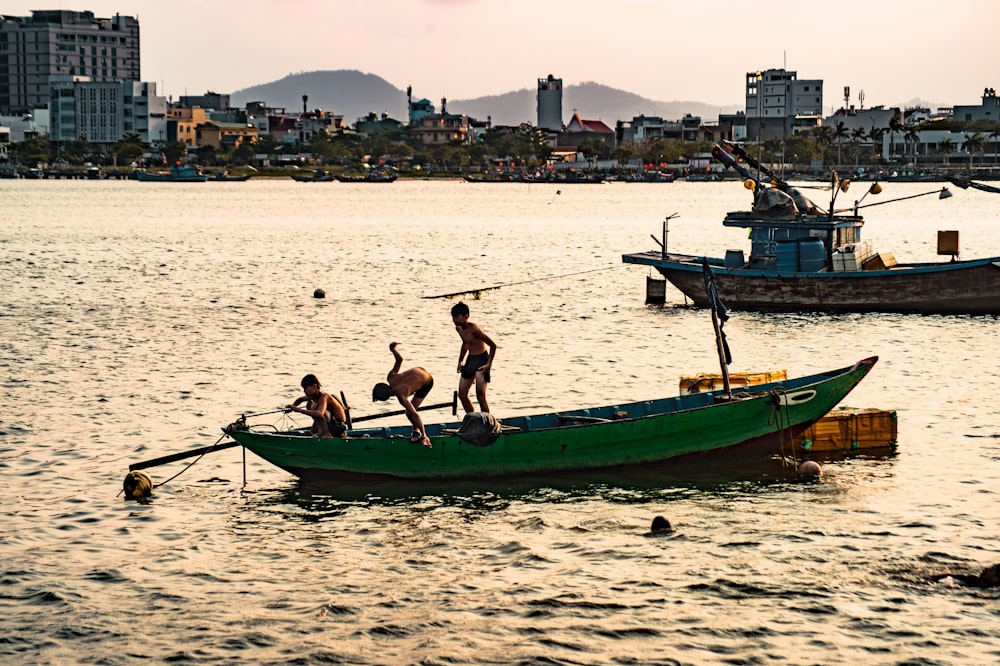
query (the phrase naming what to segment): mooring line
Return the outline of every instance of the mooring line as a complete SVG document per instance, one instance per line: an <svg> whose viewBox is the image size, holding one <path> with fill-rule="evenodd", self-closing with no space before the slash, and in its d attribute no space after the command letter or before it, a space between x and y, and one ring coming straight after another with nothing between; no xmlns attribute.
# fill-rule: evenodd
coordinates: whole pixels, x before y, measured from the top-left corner
<svg viewBox="0 0 1000 666"><path fill-rule="evenodd" d="M566 277L577 275L608 270L620 266L620 264L613 264L608 266L600 268L574 272L565 274L544 277L527 280L512 282L491 286L470 289L462 291L445 294L421 297L425 299L432 299L451 298L468 294L473 294L475 299L479 300L481 292L499 289L505 287L524 284L541 281Z"/></svg>

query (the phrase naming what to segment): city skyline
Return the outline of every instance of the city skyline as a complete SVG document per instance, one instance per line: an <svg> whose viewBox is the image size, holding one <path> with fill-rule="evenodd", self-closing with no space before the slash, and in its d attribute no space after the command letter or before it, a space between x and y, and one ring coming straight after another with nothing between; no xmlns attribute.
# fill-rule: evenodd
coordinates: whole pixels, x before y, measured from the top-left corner
<svg viewBox="0 0 1000 666"><path fill-rule="evenodd" d="M657 101L693 101L722 106L743 104L747 71L782 68L796 71L800 78L824 80L824 115L843 105L843 87L851 87L851 104L859 105L858 94L864 90L864 107L901 105L917 98L933 104L978 104L984 87L997 87L997 69L985 58L1000 7L990 0L956 0L943 15L941 4L915 0L904 5L843 0L835 6L774 3L756 6L724 0L711 4L651 0L527 2L523 0L404 0L374 5L336 0L248 0L235 6L186 0L162 3L116 0L65 1L5 0L3 14L24 17L39 9L90 10L100 19L119 13L138 17L141 31L141 79L157 83L159 94L175 98L211 91L229 93L305 71L351 69L377 75L402 90L411 84L417 97L467 99L533 88L537 79L552 74L568 85L594 81Z"/></svg>

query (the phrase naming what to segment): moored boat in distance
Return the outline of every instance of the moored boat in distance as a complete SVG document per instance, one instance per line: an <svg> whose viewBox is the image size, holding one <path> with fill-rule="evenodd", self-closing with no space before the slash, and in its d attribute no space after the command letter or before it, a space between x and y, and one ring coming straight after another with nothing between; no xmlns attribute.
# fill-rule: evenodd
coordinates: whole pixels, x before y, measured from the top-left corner
<svg viewBox="0 0 1000 666"><path fill-rule="evenodd" d="M195 166L188 164L175 164L170 166L168 170L164 171L153 172L141 170L135 172L137 180L145 182L204 182L208 180L208 176L200 172Z"/></svg>
<svg viewBox="0 0 1000 666"><path fill-rule="evenodd" d="M374 168L367 168L363 171L359 172L348 172L336 175L336 179L340 182L351 183L391 183L398 179L398 174L396 170L389 167L376 167Z"/></svg>
<svg viewBox="0 0 1000 666"><path fill-rule="evenodd" d="M223 429L239 444L274 465L303 478L480 479L589 470L610 470L632 466L699 461L724 463L771 456L835 407L871 370L878 358L871 357L845 368L799 378L724 392L709 392L593 408L507 418L500 423L487 414L469 414L463 422L424 424L431 448L410 442L410 426L349 429L346 438L318 439L307 430L284 432L249 424L243 418Z"/></svg>
<svg viewBox="0 0 1000 666"><path fill-rule="evenodd" d="M319 169L311 171L307 171L302 173L293 173L290 177L297 182L330 182L334 180L333 175Z"/></svg>
<svg viewBox="0 0 1000 666"><path fill-rule="evenodd" d="M223 170L216 170L206 179L210 182L243 182L249 180L251 176L250 174L235 175Z"/></svg>
<svg viewBox="0 0 1000 666"><path fill-rule="evenodd" d="M723 258L706 258L714 270L719 296L731 309L765 311L884 312L935 314L1000 314L1000 257L958 261L958 234L954 231L938 231L938 254L950 257L949 261L925 263L898 263L890 252L876 252L860 237L864 219L857 213L864 196L847 212L834 210L837 191L845 191L850 182L832 178L833 192L828 212L821 209L800 192L763 167L734 143L726 146L759 172L755 177L726 150L717 145L712 154L725 165L738 170L754 197L751 211L729 212L722 225L749 229L752 249L746 258L742 250L728 250ZM623 255L623 262L653 267L697 306L708 306L702 278L702 256L669 252L661 242L660 250ZM952 195L945 188L903 198L936 194L943 199ZM882 190L876 182L867 192L876 194Z"/></svg>

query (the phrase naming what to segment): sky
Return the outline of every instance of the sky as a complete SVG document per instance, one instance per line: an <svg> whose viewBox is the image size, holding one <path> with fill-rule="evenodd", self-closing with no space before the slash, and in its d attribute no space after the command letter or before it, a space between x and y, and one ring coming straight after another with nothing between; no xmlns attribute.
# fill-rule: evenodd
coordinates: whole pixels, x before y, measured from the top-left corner
<svg viewBox="0 0 1000 666"><path fill-rule="evenodd" d="M903 105L917 98L933 105L979 104L984 88L1000 86L1000 61L996 45L1000 8L998 0L838 0L834 2L701 0L451 0L241 0L235 3L206 0L1 0L0 13L26 17L35 9L91 10L100 18L120 13L140 19L141 79L156 82L161 96L229 93L305 71L349 69L377 75L401 90L412 84L415 97L461 100L536 87L537 80L551 74L570 85L593 81L661 102L694 101L720 105L743 105L746 72L778 68L796 71L799 78L824 80L824 114L843 106L845 85L851 88L851 104L868 107Z"/></svg>

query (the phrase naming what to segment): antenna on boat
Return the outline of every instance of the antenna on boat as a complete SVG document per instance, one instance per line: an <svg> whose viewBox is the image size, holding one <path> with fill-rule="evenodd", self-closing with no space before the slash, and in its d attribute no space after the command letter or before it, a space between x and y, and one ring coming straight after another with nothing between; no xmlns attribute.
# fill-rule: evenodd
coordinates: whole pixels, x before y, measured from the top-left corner
<svg viewBox="0 0 1000 666"><path fill-rule="evenodd" d="M669 230L669 220L679 217L679 213L674 213L669 215L664 219L662 235L661 252L661 257L664 261L667 257L668 247L667 243Z"/></svg>

